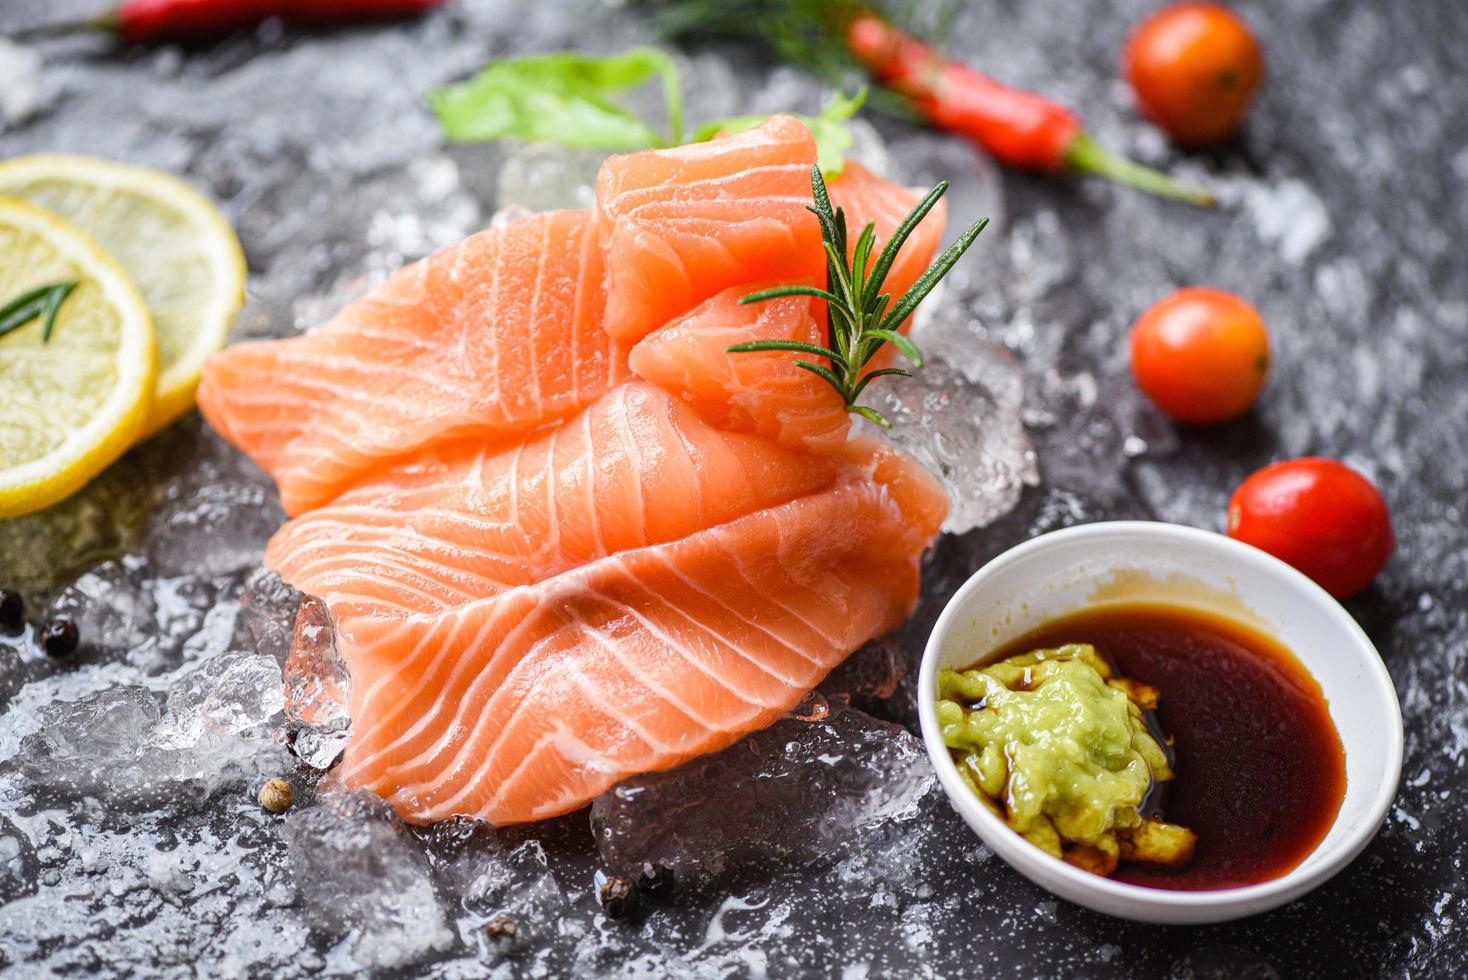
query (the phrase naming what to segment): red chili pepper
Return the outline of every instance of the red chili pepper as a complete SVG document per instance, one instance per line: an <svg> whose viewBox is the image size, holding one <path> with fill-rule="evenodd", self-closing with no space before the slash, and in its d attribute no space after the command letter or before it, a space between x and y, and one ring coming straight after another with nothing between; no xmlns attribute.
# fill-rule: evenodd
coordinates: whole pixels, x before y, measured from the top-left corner
<svg viewBox="0 0 1468 980"><path fill-rule="evenodd" d="M162 41L205 40L252 27L272 17L296 24L345 23L411 17L441 5L446 0L125 0L118 7L96 18L82 22L48 24L20 32L19 36L45 36L91 28L111 31L128 44L141 44Z"/></svg>
<svg viewBox="0 0 1468 980"><path fill-rule="evenodd" d="M138 44L166 40L203 39L250 27L272 17L299 24L342 23L415 16L441 4L445 0L127 0L113 11L111 22L124 42Z"/></svg>
<svg viewBox="0 0 1468 980"><path fill-rule="evenodd" d="M1002 85L966 65L946 59L924 43L892 27L874 13L858 15L849 25L845 39L850 52L878 82L904 96L912 109L933 126L966 137L1008 165L1019 168L1052 171L1067 170L1097 174L1157 195L1206 206L1215 203L1211 193L1181 185L1162 173L1107 152L1088 135L1073 112L1049 99Z"/></svg>

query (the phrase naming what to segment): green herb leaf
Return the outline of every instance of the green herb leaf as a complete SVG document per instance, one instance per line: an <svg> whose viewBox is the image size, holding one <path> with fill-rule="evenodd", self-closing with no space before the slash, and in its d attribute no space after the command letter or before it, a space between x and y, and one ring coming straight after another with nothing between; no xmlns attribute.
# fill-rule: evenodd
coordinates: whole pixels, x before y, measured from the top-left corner
<svg viewBox="0 0 1468 980"><path fill-rule="evenodd" d="M848 412L859 415L871 421L884 429L890 429L892 425L891 421L877 411L866 406L854 405L850 405L846 408Z"/></svg>
<svg viewBox="0 0 1468 980"><path fill-rule="evenodd" d="M947 190L947 182L939 183L898 225L890 239L867 268L876 244L874 224L864 226L848 256L848 236L844 211L832 207L820 164L812 168L813 205L807 207L819 219L827 262L827 289L798 285L778 287L743 296L741 303L756 302L789 295L818 296L827 302L827 342L825 347L798 341L755 341L726 347L729 353L778 350L820 354L829 361L829 367L796 360L795 366L823 378L843 397L847 412L864 417L883 428L891 428L891 421L872 408L856 404L871 382L881 377L912 377L908 370L893 367L867 370L867 365L885 344L893 344L915 369L923 367L922 353L898 330L903 322L972 244L989 220L984 218L967 229L894 305L881 288L903 241Z"/></svg>
<svg viewBox="0 0 1468 980"><path fill-rule="evenodd" d="M824 106L817 116L793 115L809 128L816 142L818 163L823 173L829 177L836 177L844 167L845 156L855 142L847 123L865 103L868 91L864 87L851 97L838 94ZM721 132L738 133L754 127L771 117L767 115L743 115L709 122L699 127L693 135L693 143L712 139Z"/></svg>
<svg viewBox="0 0 1468 980"><path fill-rule="evenodd" d="M492 62L472 79L428 92L427 101L450 141L482 141L498 139L545 140L569 146L625 151L682 143L682 89L676 66L668 55L652 47L637 47L617 56L598 56L569 52L519 57ZM669 132L663 135L614 101L614 97L655 78L661 78Z"/></svg>
<svg viewBox="0 0 1468 980"><path fill-rule="evenodd" d="M989 219L985 218L969 228L951 245L903 296L896 306L885 315L882 325L885 329L896 330L906 318L947 273L987 225Z"/></svg>
<svg viewBox="0 0 1468 980"><path fill-rule="evenodd" d="M42 342L48 343L54 330L56 318L60 308L77 285L76 281L54 283L28 291L0 308L0 338L39 317L44 319Z"/></svg>
<svg viewBox="0 0 1468 980"><path fill-rule="evenodd" d="M854 396L859 396L871 382L881 377L890 376L912 378L911 372L898 368L886 368L871 371L865 374L854 390Z"/></svg>
<svg viewBox="0 0 1468 980"><path fill-rule="evenodd" d="M879 328L869 328L866 335L892 343L913 366L920 369L925 364L922 354L913 342L905 336L898 332Z"/></svg>
<svg viewBox="0 0 1468 980"><path fill-rule="evenodd" d="M727 352L789 351L812 354L834 360L840 357L838 353L814 344L787 340L768 340L764 341L756 341L733 345L727 348Z"/></svg>
<svg viewBox="0 0 1468 980"><path fill-rule="evenodd" d="M738 300L741 305L785 296L804 295L823 299L828 301L839 300L836 296L828 291L814 287L801 285L791 285L772 288L747 295Z"/></svg>

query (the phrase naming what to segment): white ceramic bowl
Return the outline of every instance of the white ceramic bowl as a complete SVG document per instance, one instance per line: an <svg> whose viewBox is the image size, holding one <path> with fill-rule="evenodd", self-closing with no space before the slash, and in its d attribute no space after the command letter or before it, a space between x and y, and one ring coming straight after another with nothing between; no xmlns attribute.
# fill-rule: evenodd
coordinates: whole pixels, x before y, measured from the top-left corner
<svg viewBox="0 0 1468 980"><path fill-rule="evenodd" d="M1057 895L1103 913L1155 923L1209 923L1251 915L1291 901L1326 881L1353 860L1374 836L1397 792L1404 735L1396 692L1375 648L1351 616L1328 594L1302 574L1264 552L1217 534L1181 526L1144 522L1111 522L1075 527L1034 538L1002 554L975 573L956 594L938 620L924 652L919 681L919 709L924 742L951 803L986 844L1023 875ZM939 669L969 667L995 647L1065 614L1102 603L1150 600L1208 610L1263 629L1288 647L1320 684L1344 748L1347 789L1338 816L1325 838L1301 864L1280 878L1247 887L1210 891L1172 891L1127 884L1081 871L1025 841L980 801L961 777L939 733L934 700Z"/></svg>

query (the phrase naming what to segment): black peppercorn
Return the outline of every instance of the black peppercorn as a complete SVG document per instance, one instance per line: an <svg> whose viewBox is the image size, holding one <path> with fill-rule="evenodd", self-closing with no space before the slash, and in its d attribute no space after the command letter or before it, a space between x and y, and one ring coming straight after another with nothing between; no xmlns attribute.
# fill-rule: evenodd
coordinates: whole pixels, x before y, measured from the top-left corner
<svg viewBox="0 0 1468 980"><path fill-rule="evenodd" d="M68 657L75 652L79 644L79 632L74 622L65 619L49 620L41 629L41 643L46 654L54 658Z"/></svg>
<svg viewBox="0 0 1468 980"><path fill-rule="evenodd" d="M24 603L22 597L16 592L9 590L0 590L0 628L11 630L17 629L22 625L24 613Z"/></svg>
<svg viewBox="0 0 1468 980"><path fill-rule="evenodd" d="M637 886L641 892L651 898L658 899L666 897L672 893L676 884L674 871L666 865L643 862L637 880Z"/></svg>
<svg viewBox="0 0 1468 980"><path fill-rule="evenodd" d="M614 876L606 879L601 886L599 895L601 904L607 915L612 918L626 918L636 911L638 903L638 892L636 884L629 878L622 876Z"/></svg>

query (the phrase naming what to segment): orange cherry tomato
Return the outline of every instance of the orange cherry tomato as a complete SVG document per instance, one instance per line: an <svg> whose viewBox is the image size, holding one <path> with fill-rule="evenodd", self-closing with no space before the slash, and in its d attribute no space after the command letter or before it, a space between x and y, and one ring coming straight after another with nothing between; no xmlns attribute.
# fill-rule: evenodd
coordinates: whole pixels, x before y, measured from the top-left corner
<svg viewBox="0 0 1468 980"><path fill-rule="evenodd" d="M1161 410L1179 421L1196 424L1212 424L1234 418L1249 408L1264 383L1269 369L1268 335L1262 318L1250 304L1230 292L1206 287L1188 287L1172 293L1150 307L1134 323L1130 338L1132 371L1139 387Z"/></svg>
<svg viewBox="0 0 1468 980"><path fill-rule="evenodd" d="M1381 494L1369 480L1340 462L1328 458L1306 457L1273 464L1250 475L1231 496L1228 509L1228 534L1278 557L1312 578L1336 598L1344 598L1367 588L1384 566L1396 545L1388 511Z"/></svg>
<svg viewBox="0 0 1468 980"><path fill-rule="evenodd" d="M1218 141L1235 130L1261 77L1263 60L1257 41L1240 18L1225 7L1210 3L1179 3L1159 10L1139 24L1126 43L1122 69L1144 113L1175 140L1183 145L1200 145Z"/></svg>

